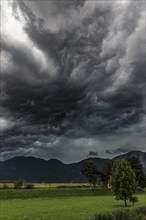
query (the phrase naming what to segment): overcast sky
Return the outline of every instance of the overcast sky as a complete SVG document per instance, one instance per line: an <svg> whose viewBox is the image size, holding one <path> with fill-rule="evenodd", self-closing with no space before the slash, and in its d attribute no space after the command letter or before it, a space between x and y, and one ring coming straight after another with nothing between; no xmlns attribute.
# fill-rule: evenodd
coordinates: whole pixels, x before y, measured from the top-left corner
<svg viewBox="0 0 146 220"><path fill-rule="evenodd" d="M145 81L145 5L145 1L128 1L122 0L104 1L78 0L38 1L21 0L17 1L1 1L1 73L1 161L16 156L33 156L47 159L56 158L66 163L77 161L90 156L111 157L133 150L145 150L144 127L145 109L144 111Z"/></svg>

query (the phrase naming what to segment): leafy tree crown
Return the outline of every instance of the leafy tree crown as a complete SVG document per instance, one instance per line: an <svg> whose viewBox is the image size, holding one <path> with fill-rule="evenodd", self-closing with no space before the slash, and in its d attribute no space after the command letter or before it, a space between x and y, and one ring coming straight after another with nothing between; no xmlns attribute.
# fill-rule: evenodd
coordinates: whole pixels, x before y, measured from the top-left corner
<svg viewBox="0 0 146 220"><path fill-rule="evenodd" d="M126 202L126 200L130 199L135 191L137 186L136 177L134 172L131 167L129 162L125 160L116 160L113 166L111 175L110 180L110 182L112 186L112 188L116 197L116 199L120 200L124 200L125 201L125 205L127 205Z"/></svg>

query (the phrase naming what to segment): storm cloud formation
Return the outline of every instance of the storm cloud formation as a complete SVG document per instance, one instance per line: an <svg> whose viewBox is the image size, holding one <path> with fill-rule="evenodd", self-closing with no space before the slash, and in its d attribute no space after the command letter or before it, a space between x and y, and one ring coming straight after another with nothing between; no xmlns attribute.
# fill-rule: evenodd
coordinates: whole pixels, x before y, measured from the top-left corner
<svg viewBox="0 0 146 220"><path fill-rule="evenodd" d="M125 144L124 146L120 146L115 149L106 149L105 152L107 154L114 155L118 154L119 155L125 153L127 153L133 150L134 149L135 150L139 150L139 147L137 146L132 146L129 144Z"/></svg>
<svg viewBox="0 0 146 220"><path fill-rule="evenodd" d="M1 96L1 112L2 116L1 121L1 159L5 159L17 155L31 155L46 158L56 157L66 162L77 160L82 158L90 152L95 152L98 148L98 153L102 156L109 153L107 148L110 144L109 150L115 147L121 146L130 141L133 147L133 142L141 146L140 151L144 146L144 119L145 111L144 107L145 85L145 12L144 1L65 1L20 1L2 2L2 41L1 48L2 58L1 67L2 71Z"/></svg>
<svg viewBox="0 0 146 220"><path fill-rule="evenodd" d="M98 152L94 151L90 151L88 155L90 156L94 156L97 157L98 156Z"/></svg>

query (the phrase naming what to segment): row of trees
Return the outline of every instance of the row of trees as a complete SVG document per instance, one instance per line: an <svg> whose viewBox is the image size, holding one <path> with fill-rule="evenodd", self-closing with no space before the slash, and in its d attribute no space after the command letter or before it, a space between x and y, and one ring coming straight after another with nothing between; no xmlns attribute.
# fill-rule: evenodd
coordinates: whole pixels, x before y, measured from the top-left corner
<svg viewBox="0 0 146 220"><path fill-rule="evenodd" d="M16 189L34 189L34 184L33 183L29 183L21 181L15 181L14 184L13 188ZM2 189L9 189L9 188L8 184L4 183L2 187Z"/></svg>
<svg viewBox="0 0 146 220"><path fill-rule="evenodd" d="M121 159L115 161L107 160L106 161L102 169L100 170L98 169L96 164L92 161L86 161L83 165L81 172L87 179L90 184L90 186L92 185L96 185L97 179L100 178L106 187L110 184L115 195L117 200L124 200L125 204L126 207L128 198L132 203L136 202L137 198L133 196L137 188L137 187L144 188L146 185L146 178L143 169L143 167L139 159L135 157L131 158L127 160Z"/></svg>
<svg viewBox="0 0 146 220"><path fill-rule="evenodd" d="M140 161L137 157L132 157L126 160L129 162L132 169L135 174L137 185L138 183L138 187L144 188L146 185L146 178L144 172L143 167ZM113 166L114 162L115 161L110 160L106 160L103 167L101 171L101 178L104 185L107 186L107 185L109 181Z"/></svg>

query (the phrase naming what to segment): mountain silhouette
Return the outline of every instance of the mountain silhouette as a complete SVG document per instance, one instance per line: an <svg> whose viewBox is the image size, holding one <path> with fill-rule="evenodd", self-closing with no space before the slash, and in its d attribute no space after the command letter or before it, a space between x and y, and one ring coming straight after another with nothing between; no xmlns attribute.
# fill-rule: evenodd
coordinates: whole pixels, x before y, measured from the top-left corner
<svg viewBox="0 0 146 220"><path fill-rule="evenodd" d="M56 159L45 160L43 159L32 157L27 157L22 156L18 157L15 157L11 159L5 161L1 161L0 164L0 181L11 181L20 180L39 182L43 181L50 182L81 182L85 181L84 177L81 175L80 171L82 166L85 161L90 160L94 161L97 165L99 169L101 169L106 159L97 157L92 158L92 157L83 160L79 162L69 164L65 164L60 161ZM134 156L139 158L143 166L145 174L146 172L146 152L136 151L132 151L125 154L121 155L120 155L112 159L113 160L123 158L123 159L127 159Z"/></svg>

